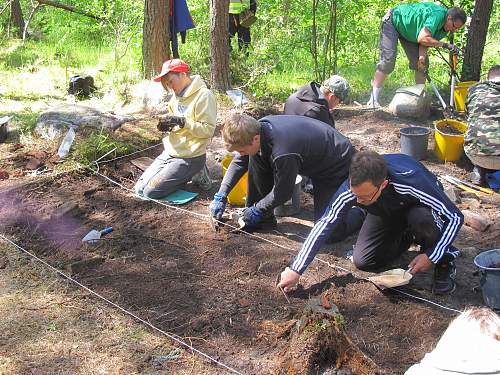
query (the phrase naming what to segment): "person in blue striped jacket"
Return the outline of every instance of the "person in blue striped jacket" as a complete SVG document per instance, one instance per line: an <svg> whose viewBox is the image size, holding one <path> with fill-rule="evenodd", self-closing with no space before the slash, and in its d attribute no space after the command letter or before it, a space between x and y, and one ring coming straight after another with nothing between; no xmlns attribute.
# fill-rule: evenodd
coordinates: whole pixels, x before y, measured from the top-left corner
<svg viewBox="0 0 500 375"><path fill-rule="evenodd" d="M349 177L337 190L320 220L314 226L294 260L282 273L278 286L286 291L295 285L326 239L335 236L340 242L344 237L342 220L347 211L355 204L367 210L367 215L360 230L353 252L353 263L359 270L374 271L386 266L414 243L420 245L420 253L409 264L412 274L427 270L434 264L433 292L437 294L447 294L453 292L456 286L454 278L456 273L454 260L460 252L452 244L463 222L463 215L444 193L442 186L435 176L419 162L408 156L401 154L380 155L372 151L363 151L354 155L349 168Z"/></svg>

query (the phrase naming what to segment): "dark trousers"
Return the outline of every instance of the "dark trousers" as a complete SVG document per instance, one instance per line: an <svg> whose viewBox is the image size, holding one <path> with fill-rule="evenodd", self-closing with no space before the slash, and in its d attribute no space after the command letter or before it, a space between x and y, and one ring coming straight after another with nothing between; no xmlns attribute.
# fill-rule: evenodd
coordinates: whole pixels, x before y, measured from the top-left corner
<svg viewBox="0 0 500 375"><path fill-rule="evenodd" d="M344 181L338 181L334 179L325 180L312 178L313 189L314 209L314 220L315 222L320 219L323 215L331 199L342 183Z"/></svg>
<svg viewBox="0 0 500 375"><path fill-rule="evenodd" d="M366 271L373 271L385 266L409 248L412 243L420 245L422 252L435 246L442 234L441 229L445 223L440 221L434 217L430 208L421 206L414 206L402 214L389 218L384 218L377 216L368 213L360 231L353 253L353 260L354 264L358 269Z"/></svg>
<svg viewBox="0 0 500 375"><path fill-rule="evenodd" d="M229 25L228 29L229 33L229 50L231 50L231 39L238 33L238 45L240 52L244 48L248 47L251 41L250 30L249 28L242 27L240 24L239 15L235 14L229 14Z"/></svg>
<svg viewBox="0 0 500 375"><path fill-rule="evenodd" d="M274 188L274 175L273 170L267 161L262 158L260 154L249 157L248 174L248 190L246 202L247 208L256 203L266 196ZM343 181L325 180L313 179L314 191L313 200L314 198L314 220L317 221L324 213L332 197L342 182ZM360 228L364 217L364 211L356 207L355 213L347 216L348 218L344 224L347 235ZM272 211L266 214L272 215Z"/></svg>
<svg viewBox="0 0 500 375"><path fill-rule="evenodd" d="M260 154L249 156L248 173L248 189L246 201L246 206L249 207L255 204L269 194L273 188L274 184L274 177L272 168L269 164ZM264 213L265 216L270 216L274 215L273 210Z"/></svg>

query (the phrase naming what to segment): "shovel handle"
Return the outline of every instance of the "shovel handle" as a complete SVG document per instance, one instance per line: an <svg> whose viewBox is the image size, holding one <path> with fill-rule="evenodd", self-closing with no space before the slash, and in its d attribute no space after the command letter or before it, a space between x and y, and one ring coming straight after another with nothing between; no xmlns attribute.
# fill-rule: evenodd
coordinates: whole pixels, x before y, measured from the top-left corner
<svg viewBox="0 0 500 375"><path fill-rule="evenodd" d="M472 193L478 197L480 197L479 198L483 196L481 193L481 192L478 191L468 187L462 184L456 184L456 186L467 192Z"/></svg>

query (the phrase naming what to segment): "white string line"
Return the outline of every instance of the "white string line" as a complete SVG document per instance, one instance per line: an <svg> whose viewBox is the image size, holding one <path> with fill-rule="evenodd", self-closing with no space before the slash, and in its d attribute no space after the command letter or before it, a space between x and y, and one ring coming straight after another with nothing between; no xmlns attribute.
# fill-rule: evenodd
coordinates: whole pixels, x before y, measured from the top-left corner
<svg viewBox="0 0 500 375"><path fill-rule="evenodd" d="M160 145L162 145L162 143L159 143L148 147L147 148L136 151L129 154L124 155L107 160L102 161L99 163L108 163L112 161L118 160L123 158L128 157L135 154L140 153L147 150L157 147ZM98 161L102 159L110 153L115 150L116 150L116 147L106 154L100 157L100 158L93 162L97 164Z"/></svg>
<svg viewBox="0 0 500 375"><path fill-rule="evenodd" d="M291 247L285 246L263 237L239 229L240 228L213 218L213 221L225 226L235 229L249 236L263 241L288 251L290 254L295 254L297 250L292 249ZM166 207L172 209L187 213L187 214L200 217L208 220L209 216L208 214L203 214L195 212L175 206L167 204L165 202L146 197L140 197L140 199L153 201ZM416 299L424 301L447 310L453 311L459 313L463 312L458 310L445 306L424 298L416 296L392 287L388 287L387 289L391 289ZM314 260L324 264L333 269L339 269L348 273L351 273L356 278L371 282L368 279L358 275L354 272L339 266L332 264L327 261L315 256ZM98 171L94 171L91 167L87 167L98 175L127 191L134 192L133 190L128 188L116 181L104 175ZM98 168L100 163L95 163Z"/></svg>
<svg viewBox="0 0 500 375"><path fill-rule="evenodd" d="M49 264L27 251L0 234L2 238L49 267L59 274L80 286L91 293L129 315L184 346L189 348L204 357L216 363L232 372L242 375L240 372L218 361L199 350L154 326L150 323L138 317L116 304L110 301L56 269ZM99 171L99 161L113 151L114 149L93 162L97 165L98 170L94 171L89 165L82 165L78 163L76 167L68 171L62 171L56 174L56 176L60 174L67 173L81 169L87 168L116 185L128 191L132 191L121 184L102 174ZM165 202L145 197L144 197L168 208L187 213L187 214L204 218L208 218L209 216L166 204ZM450 308L420 297L399 290L395 288L388 288L405 295L431 304L444 309L460 313L461 311ZM259 236L241 230L241 232L251 237L256 238L288 251L295 254L296 250ZM339 269L347 273L351 273L354 277L368 281L368 279L361 277L355 273L338 265L330 264L329 262L317 257L313 258L333 269ZM158 144L111 160L100 162L105 163L132 155L160 145ZM230 227L237 230L241 229L221 221L214 218L213 221L217 222L222 225Z"/></svg>
<svg viewBox="0 0 500 375"><path fill-rule="evenodd" d="M145 320L141 318L117 304L107 299L103 296L87 287L71 277L62 272L34 254L28 251L0 233L0 238L4 239L4 240L43 264L58 274L72 282L102 300L116 308L160 333L193 351L211 361L225 368L231 372L241 375L244 375L233 368L228 366L205 353L188 344L175 336L164 331Z"/></svg>
<svg viewBox="0 0 500 375"><path fill-rule="evenodd" d="M389 288L396 291L398 291L397 292L411 297L416 299L424 301L442 308L445 309L461 314L463 311L458 310L442 305L439 304L430 300L425 299L421 297L416 296L398 289L394 288Z"/></svg>
<svg viewBox="0 0 500 375"><path fill-rule="evenodd" d="M437 303L426 299L403 291L394 287L386 287L386 289L390 289L397 292L416 299L421 300L442 308L448 310L459 313L459 314L463 312L464 311L457 310ZM355 278L370 282L373 282L368 278L366 278L357 274L354 272L339 266L335 265L333 265L325 261L330 267L339 269L352 274Z"/></svg>
<svg viewBox="0 0 500 375"><path fill-rule="evenodd" d="M152 201L168 208L184 212L190 215L199 217L205 219L209 220L209 215L205 214L199 213L168 204L163 201L147 197L140 197L135 194L134 190L130 189L126 187L122 184L99 172L89 167L87 167L91 170L96 174L102 177L115 185L119 186L123 189L132 193L139 199ZM213 221L219 223L219 224L239 231L247 235L263 241L274 245L288 251L297 251L290 248L260 236L240 230L241 228L237 227L225 222L223 222L214 218Z"/></svg>

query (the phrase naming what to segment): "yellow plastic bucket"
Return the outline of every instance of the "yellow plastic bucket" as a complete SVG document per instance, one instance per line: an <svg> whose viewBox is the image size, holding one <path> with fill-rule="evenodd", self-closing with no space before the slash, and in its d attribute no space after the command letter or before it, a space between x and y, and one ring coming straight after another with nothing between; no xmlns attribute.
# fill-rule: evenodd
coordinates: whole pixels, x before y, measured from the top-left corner
<svg viewBox="0 0 500 375"><path fill-rule="evenodd" d="M236 184L228 195L227 199L230 204L244 206L247 194L248 172L245 173ZM226 155L221 163L222 167L222 175L224 176L233 158L232 155Z"/></svg>
<svg viewBox="0 0 500 375"><path fill-rule="evenodd" d="M464 135L467 129L467 125L462 122L454 120L439 120L434 123L435 127L435 151L438 158L444 161L457 161L461 156L463 151ZM458 134L452 134L454 133L460 133Z"/></svg>
<svg viewBox="0 0 500 375"><path fill-rule="evenodd" d="M469 88L473 85L477 83L477 81L466 81L458 83L455 87L454 92L454 96L455 108L456 110L461 112L465 111L465 103L468 91Z"/></svg>

